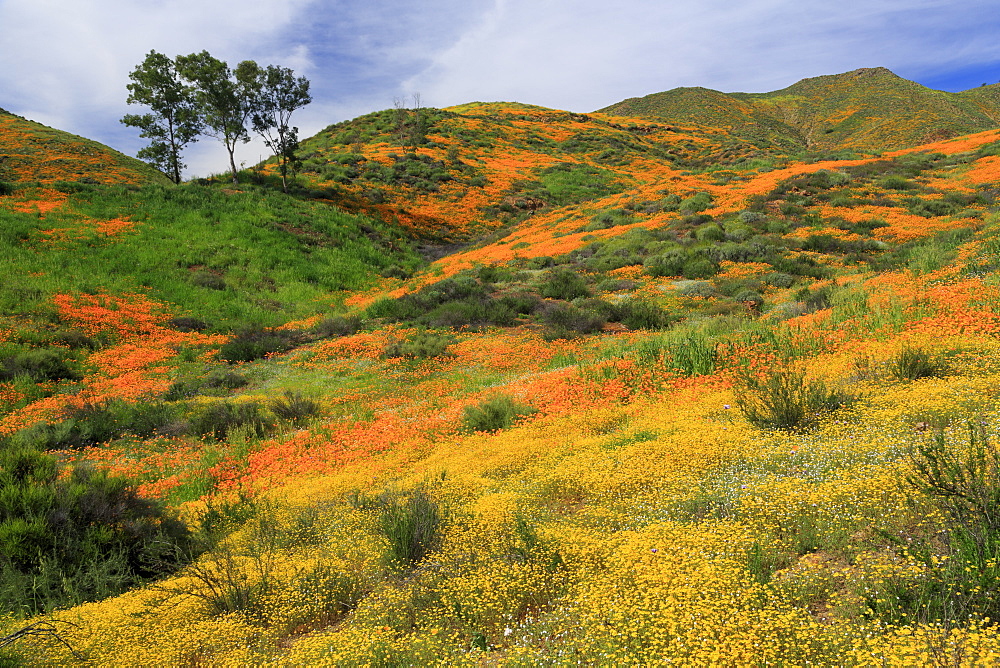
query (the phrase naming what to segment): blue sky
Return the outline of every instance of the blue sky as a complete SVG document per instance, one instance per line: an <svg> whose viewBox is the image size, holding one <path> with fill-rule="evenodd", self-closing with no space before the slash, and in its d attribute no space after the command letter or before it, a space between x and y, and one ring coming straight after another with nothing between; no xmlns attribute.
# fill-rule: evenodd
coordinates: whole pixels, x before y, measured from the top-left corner
<svg viewBox="0 0 1000 668"><path fill-rule="evenodd" d="M292 118L304 138L332 123L393 105L394 99L420 94L423 105L440 107L476 100L510 100L584 112L624 99L681 86L703 86L725 91L759 92L780 89L804 77L838 73L861 67L885 66L904 77L941 90L960 90L1000 80L1000 0L740 0L559 0L0 0L0 107L48 125L96 139L132 155L144 144L135 129L123 127L117 119L141 109L125 105L127 76L151 48L171 56L205 50L233 65L244 59L290 67L311 80L314 103ZM205 137L185 153L189 177L225 170L223 148ZM255 142L238 150L239 161L254 163L267 152Z"/></svg>

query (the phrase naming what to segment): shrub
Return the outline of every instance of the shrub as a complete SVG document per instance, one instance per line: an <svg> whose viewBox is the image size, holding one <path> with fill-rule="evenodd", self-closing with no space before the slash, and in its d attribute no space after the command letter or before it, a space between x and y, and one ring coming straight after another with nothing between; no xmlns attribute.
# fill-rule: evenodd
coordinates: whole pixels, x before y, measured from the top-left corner
<svg viewBox="0 0 1000 668"><path fill-rule="evenodd" d="M693 280L710 278L716 274L718 270L718 266L707 258L697 257L693 257L684 262L681 273L685 278Z"/></svg>
<svg viewBox="0 0 1000 668"><path fill-rule="evenodd" d="M219 358L231 364L256 360L271 354L286 352L294 347L302 336L299 332L290 330L266 330L259 328L250 328L238 332L235 337L220 348Z"/></svg>
<svg viewBox="0 0 1000 668"><path fill-rule="evenodd" d="M280 419L289 421L296 424L307 418L319 414L321 407L319 403L311 399L304 397L301 393L291 390L286 390L282 396L272 400L268 406L272 413Z"/></svg>
<svg viewBox="0 0 1000 668"><path fill-rule="evenodd" d="M661 254L648 257L644 262L645 269L648 274L655 277L665 277L678 276L682 274L684 265L687 260L686 254L681 249L673 249Z"/></svg>
<svg viewBox="0 0 1000 668"><path fill-rule="evenodd" d="M0 444L0 607L32 615L117 594L130 587L177 570L194 551L193 537L184 525L165 516L159 504L139 497L125 479L76 464L65 476L54 458L28 448Z"/></svg>
<svg viewBox="0 0 1000 668"><path fill-rule="evenodd" d="M248 429L250 433L260 437L270 432L274 425L272 420L264 413L261 405L256 402L244 402L222 401L207 405L192 417L192 428L196 434L203 436L210 436L218 440L224 440L231 431L237 428L243 428Z"/></svg>
<svg viewBox="0 0 1000 668"><path fill-rule="evenodd" d="M66 351L60 349L46 348L37 348L7 357L0 362L0 381L12 379L19 375L26 375L36 382L53 381L68 379L79 379L80 375L71 367L66 358Z"/></svg>
<svg viewBox="0 0 1000 668"><path fill-rule="evenodd" d="M807 380L803 373L790 370L778 370L762 376L747 372L743 374L737 388L737 404L748 421L757 427L787 430L807 429L815 425L823 413L837 409L847 404L852 398L845 393L828 387L821 380Z"/></svg>
<svg viewBox="0 0 1000 668"><path fill-rule="evenodd" d="M566 300L590 296L590 291L585 278L571 269L561 268L551 272L546 280L540 287L539 291L542 296L548 298Z"/></svg>
<svg viewBox="0 0 1000 668"><path fill-rule="evenodd" d="M937 434L924 444L916 448L911 460L913 471L907 478L907 483L937 506L944 520L947 557L934 563L925 553L926 566L933 566L932 577L926 579L920 590L905 592L903 602L909 610L880 610L879 601L872 601L876 613L900 612L919 621L962 621L971 617L996 619L1000 612L1000 599L995 595L1000 587L1000 452L981 427L970 424L968 441L958 446L949 444L943 434Z"/></svg>
<svg viewBox="0 0 1000 668"><path fill-rule="evenodd" d="M588 334L600 331L606 322L606 318L599 313L592 310L579 308L573 305L557 302L546 305L541 318L551 328L547 335L550 339L569 338L581 334Z"/></svg>
<svg viewBox="0 0 1000 668"><path fill-rule="evenodd" d="M202 331L208 328L208 323L196 317L180 316L170 320L168 324L175 329L182 332Z"/></svg>
<svg viewBox="0 0 1000 668"><path fill-rule="evenodd" d="M204 387L232 390L244 387L250 382L246 376L228 369L215 369L206 376L204 383Z"/></svg>
<svg viewBox="0 0 1000 668"><path fill-rule="evenodd" d="M660 364L686 376L705 375L713 373L716 369L718 356L717 345L705 336L700 334L690 334L677 338L648 340L642 343L635 354L639 364L650 366Z"/></svg>
<svg viewBox="0 0 1000 668"><path fill-rule="evenodd" d="M214 290L222 290L226 289L227 285L223 277L210 271L199 271L192 274L191 279L192 283L196 286Z"/></svg>
<svg viewBox="0 0 1000 668"><path fill-rule="evenodd" d="M454 337L432 331L420 331L406 338L395 341L387 345L383 353L383 357L392 358L427 359L449 356L447 347L455 342Z"/></svg>
<svg viewBox="0 0 1000 668"><path fill-rule="evenodd" d="M638 299L628 299L615 304L611 319L622 323L630 329L656 330L668 327L679 318L667 312L657 304Z"/></svg>
<svg viewBox="0 0 1000 668"><path fill-rule="evenodd" d="M915 380L923 378L944 376L948 370L947 365L927 351L907 346L889 360L888 367L893 377L900 380Z"/></svg>
<svg viewBox="0 0 1000 668"><path fill-rule="evenodd" d="M508 395L498 395L483 401L476 405L466 406L463 411L462 422L463 430L468 433L483 432L492 432L508 428L521 419L535 414L537 410L529 405L516 402Z"/></svg>
<svg viewBox="0 0 1000 668"><path fill-rule="evenodd" d="M333 316L324 319L317 323L312 330L315 335L321 338L330 338L348 336L355 333L361 329L361 320L357 317Z"/></svg>
<svg viewBox="0 0 1000 668"><path fill-rule="evenodd" d="M710 207L712 203L712 196L707 192L701 191L681 201L678 208L683 213L696 213L704 210Z"/></svg>
<svg viewBox="0 0 1000 668"><path fill-rule="evenodd" d="M424 490L419 488L409 492L390 492L382 494L378 499L379 517L379 528L389 543L389 553L391 561L402 567L413 567L438 545L440 538L439 530L442 522L442 516L437 504Z"/></svg>

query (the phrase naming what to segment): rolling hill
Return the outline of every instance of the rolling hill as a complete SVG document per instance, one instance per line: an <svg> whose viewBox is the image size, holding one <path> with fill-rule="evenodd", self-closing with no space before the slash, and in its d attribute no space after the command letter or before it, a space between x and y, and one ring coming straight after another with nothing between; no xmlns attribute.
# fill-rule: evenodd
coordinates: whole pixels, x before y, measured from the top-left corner
<svg viewBox="0 0 1000 668"><path fill-rule="evenodd" d="M695 88L682 88L623 101L604 108L600 112L727 129L734 134L763 145L778 146L791 151L834 151L843 149L873 151L900 149L995 127L1000 119L1000 86L995 84L958 93L936 91L904 79L883 68L864 68L845 73L805 79L781 90L761 94L727 93Z"/></svg>
<svg viewBox="0 0 1000 668"><path fill-rule="evenodd" d="M14 119L0 126L0 146L21 165L0 198L0 473L0 661L28 665L625 665L660 660L689 665L927 665L992 665L1000 656L996 508L998 479L1000 269L1000 129L993 119L996 86L952 94L930 91L876 68L805 80L776 93L744 94L682 88L584 114L515 103L470 103L446 109L392 109L335 124L303 142L291 195L281 193L272 161L242 173L240 186L214 179L173 186L122 157L119 181L103 162L58 161L60 141L115 161L112 150Z"/></svg>

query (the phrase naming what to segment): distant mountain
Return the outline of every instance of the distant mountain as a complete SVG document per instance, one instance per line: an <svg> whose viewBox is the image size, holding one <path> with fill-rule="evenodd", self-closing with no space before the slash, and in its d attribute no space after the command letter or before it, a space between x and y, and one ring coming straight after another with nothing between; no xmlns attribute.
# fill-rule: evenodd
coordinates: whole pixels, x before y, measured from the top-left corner
<svg viewBox="0 0 1000 668"><path fill-rule="evenodd" d="M49 183L57 181L79 181L97 183L135 184L155 182L170 183L160 172L143 162L125 155L100 143L45 126L0 109L0 181Z"/></svg>
<svg viewBox="0 0 1000 668"><path fill-rule="evenodd" d="M680 88L622 101L598 111L606 113L724 129L761 147L779 147L814 151L844 149L871 151L903 148L1000 126L1000 85L985 86L958 93L937 91L900 77L884 67L858 69L845 73L804 79L784 89L767 93L725 93L703 88Z"/></svg>

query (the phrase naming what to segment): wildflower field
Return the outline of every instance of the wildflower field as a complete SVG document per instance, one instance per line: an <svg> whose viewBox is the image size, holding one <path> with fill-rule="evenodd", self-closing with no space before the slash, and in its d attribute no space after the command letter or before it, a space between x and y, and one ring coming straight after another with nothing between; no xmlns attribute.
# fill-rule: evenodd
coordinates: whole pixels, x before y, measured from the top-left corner
<svg viewBox="0 0 1000 668"><path fill-rule="evenodd" d="M0 665L188 666L671 665L990 666L1000 662L1000 338L1000 227L996 199L999 130L845 156L774 149L735 154L726 130L597 113L584 115L510 103L474 103L446 110L385 111L332 127L303 143L303 165L289 196L279 192L271 163L244 172L240 187L208 180L172 187L123 157L112 179L49 174L50 154L76 140L0 115L0 141L22 146L15 172L0 173L0 561Z"/></svg>

